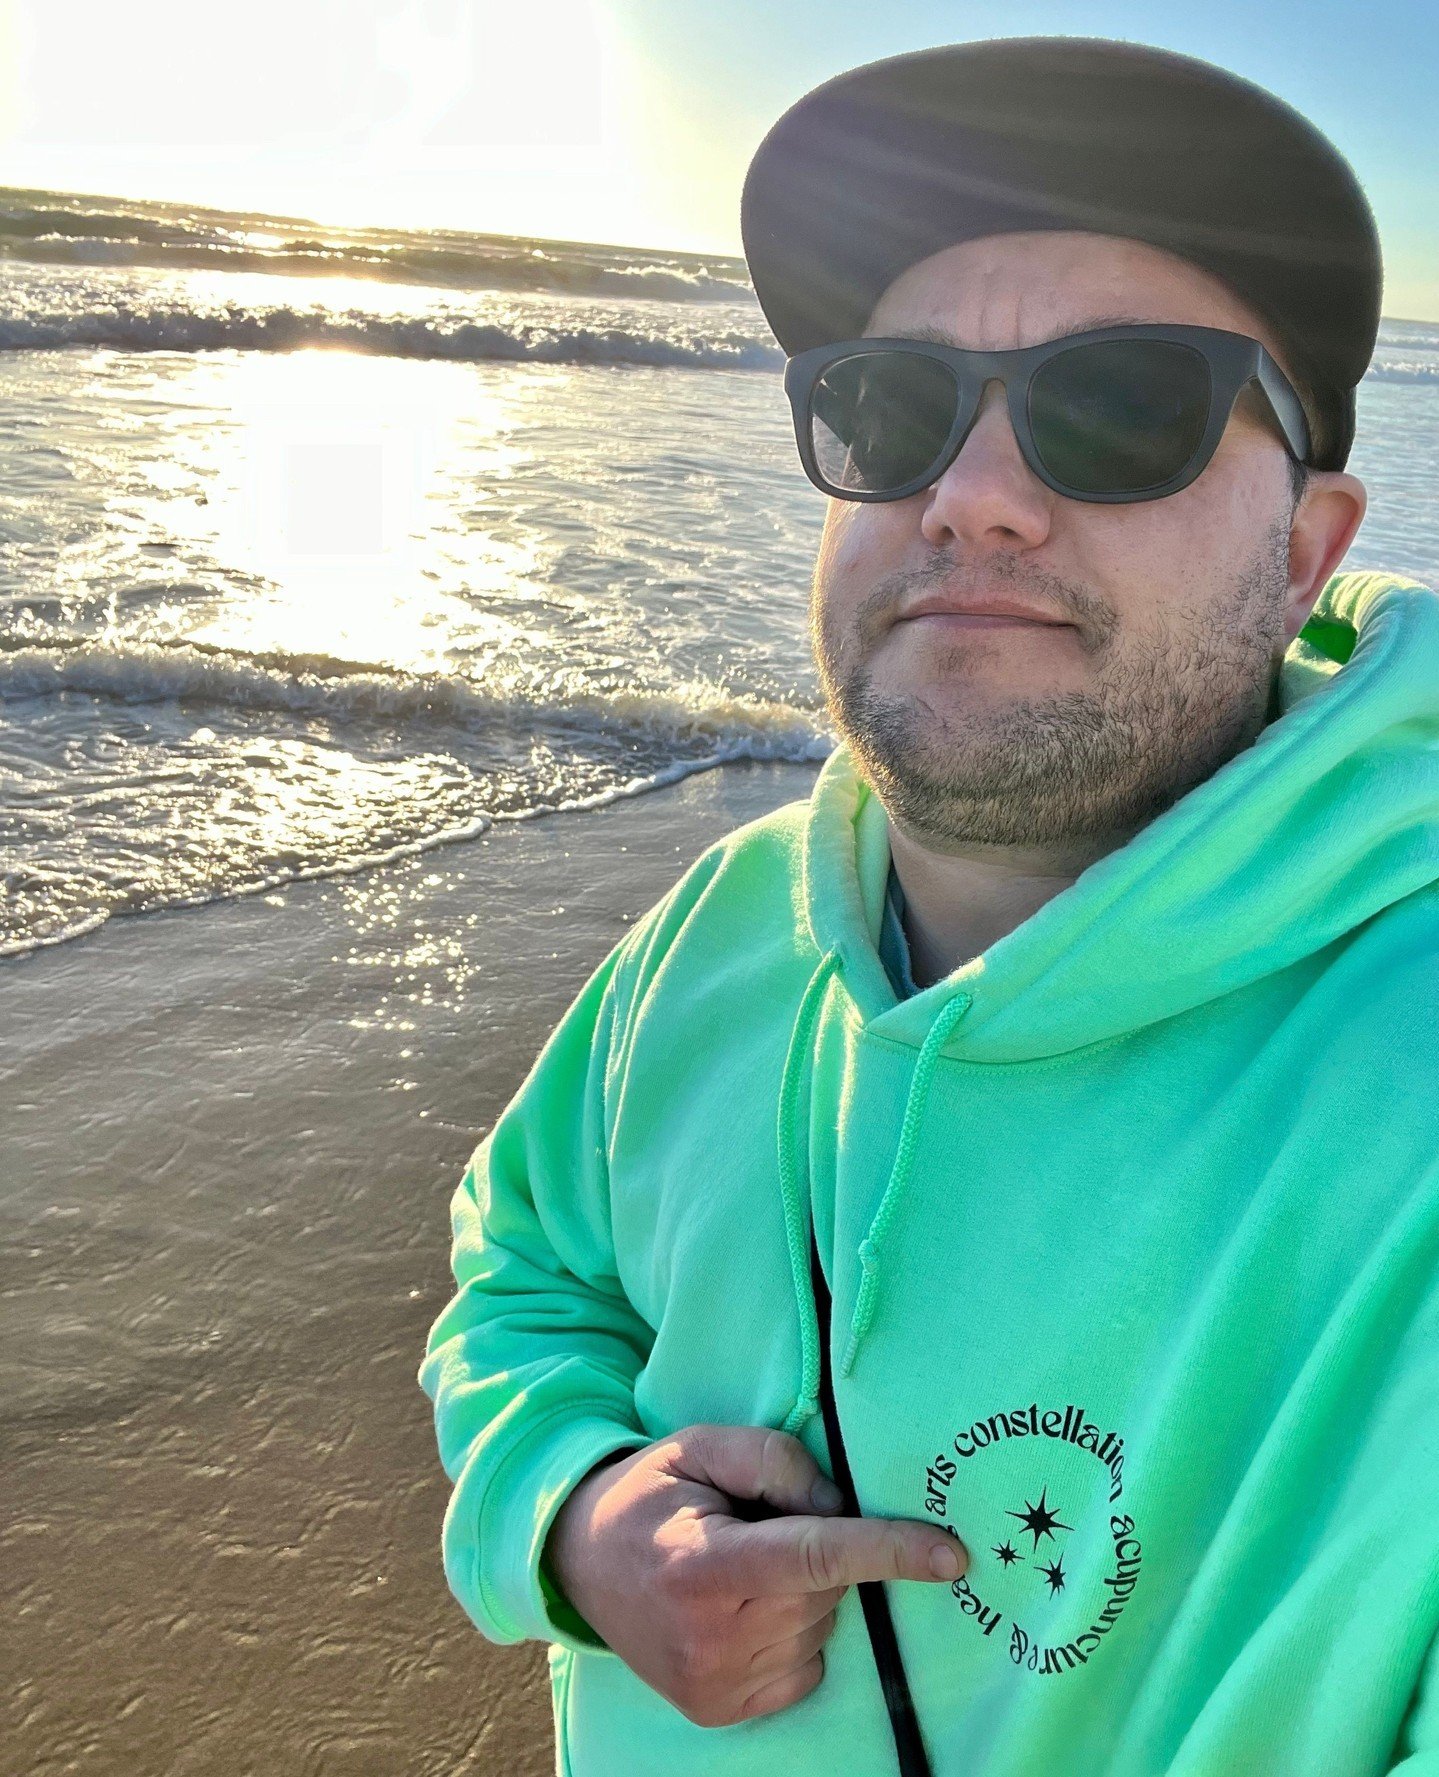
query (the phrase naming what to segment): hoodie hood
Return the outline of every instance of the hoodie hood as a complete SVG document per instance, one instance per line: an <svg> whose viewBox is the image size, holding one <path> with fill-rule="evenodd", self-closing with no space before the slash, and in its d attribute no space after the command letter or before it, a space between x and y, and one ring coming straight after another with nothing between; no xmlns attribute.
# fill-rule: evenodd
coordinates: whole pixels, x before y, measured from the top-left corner
<svg viewBox="0 0 1439 1777"><path fill-rule="evenodd" d="M806 1331L803 1383L786 1429L794 1431L817 1406L818 1352L805 1247L808 1131L800 1126L801 1087L812 1062L817 1026L834 982L848 994L869 1032L918 1051L888 1183L859 1252L862 1278L839 1374L848 1374L875 1309L885 1231L901 1203L934 1069L948 1049L972 1064L1036 1062L1124 1035L1250 985L1324 948L1395 902L1439 879L1439 592L1407 577L1365 571L1332 576L1280 665L1274 717L1251 743L988 949L924 990L898 1003L877 950L890 857L888 815L843 744L828 756L812 788L803 839L803 908L818 960L796 1015L780 1091L778 1156L796 1290Z"/></svg>
<svg viewBox="0 0 1439 1777"><path fill-rule="evenodd" d="M963 1029L963 1055L969 1061L1017 1062L1051 1057L1192 1009L1318 951L1397 900L1439 879L1439 592L1414 580L1374 571L1333 576L1280 664L1277 715L1246 747L983 953L899 1004L876 950L891 852L887 814L843 745L829 755L814 784L805 836L803 898L810 934L820 955L834 950L846 988L874 1033L919 1047L956 993L972 996Z"/></svg>

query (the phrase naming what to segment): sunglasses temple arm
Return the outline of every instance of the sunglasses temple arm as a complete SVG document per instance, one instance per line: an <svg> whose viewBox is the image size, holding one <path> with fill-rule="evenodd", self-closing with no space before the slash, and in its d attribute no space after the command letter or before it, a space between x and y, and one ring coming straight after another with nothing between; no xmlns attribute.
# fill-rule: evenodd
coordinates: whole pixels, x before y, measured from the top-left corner
<svg viewBox="0 0 1439 1777"><path fill-rule="evenodd" d="M1284 434L1294 456L1303 464L1309 461L1313 445L1306 416L1301 403L1289 380L1267 352L1261 347L1256 372L1262 391Z"/></svg>

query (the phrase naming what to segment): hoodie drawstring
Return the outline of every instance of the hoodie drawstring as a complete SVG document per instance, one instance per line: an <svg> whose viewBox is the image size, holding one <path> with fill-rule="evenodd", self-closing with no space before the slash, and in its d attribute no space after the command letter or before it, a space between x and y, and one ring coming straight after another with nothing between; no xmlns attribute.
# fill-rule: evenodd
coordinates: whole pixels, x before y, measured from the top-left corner
<svg viewBox="0 0 1439 1777"><path fill-rule="evenodd" d="M780 1090L777 1134L779 1169L786 1233L801 1331L802 1371L800 1394L781 1428L792 1436L819 1407L820 1335L809 1272L807 1205L802 1194L796 1148L797 1101L802 1077L812 1069L813 1032L829 981L842 965L839 945L825 952L806 987L788 1045ZM898 1147L886 1188L867 1235L859 1250L863 1276L840 1374L849 1375L861 1340L874 1315L879 1245L906 1184L916 1148L925 1100L943 1044L973 1001L970 995L961 991L943 1005L921 1047L909 1089Z"/></svg>
<svg viewBox="0 0 1439 1777"><path fill-rule="evenodd" d="M907 1182L916 1149L925 1100L943 1044L972 1002L970 995L961 991L946 1003L936 1017L922 1045L911 1080L898 1146L886 1188L865 1240L860 1244L859 1253L863 1275L852 1320L848 1345L840 1367L840 1375L849 1375L861 1340L873 1317L881 1239Z"/></svg>
<svg viewBox="0 0 1439 1777"><path fill-rule="evenodd" d="M830 978L841 966L838 946L825 953L806 988L790 1039L781 1084L778 1121L778 1157L784 1216L796 1300L800 1317L802 1356L801 1394L780 1428L793 1436L819 1406L820 1366L819 1330L809 1275L807 1218L801 1198L795 1152L795 1103L802 1074L810 1060L811 1031Z"/></svg>

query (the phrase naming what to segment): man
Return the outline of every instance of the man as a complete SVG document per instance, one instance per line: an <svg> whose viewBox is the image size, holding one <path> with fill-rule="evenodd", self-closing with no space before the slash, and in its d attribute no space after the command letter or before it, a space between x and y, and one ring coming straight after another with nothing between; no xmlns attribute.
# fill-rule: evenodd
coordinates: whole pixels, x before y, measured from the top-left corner
<svg viewBox="0 0 1439 1777"><path fill-rule="evenodd" d="M812 587L812 638L839 745L811 793L714 844L595 970L465 1172L452 1206L457 1293L432 1327L422 1371L452 1492L441 1539L449 1585L490 1640L548 1640L560 1769L578 1777L624 1772L1343 1776L1439 1773L1439 1054L1439 595L1404 576L1335 573L1365 513L1365 488L1344 466L1379 313L1378 239L1357 181L1327 141L1269 94L1206 64L1136 45L1061 37L955 45L868 65L807 94L764 139L745 186L745 242L757 294L784 347L802 466L830 500Z"/></svg>

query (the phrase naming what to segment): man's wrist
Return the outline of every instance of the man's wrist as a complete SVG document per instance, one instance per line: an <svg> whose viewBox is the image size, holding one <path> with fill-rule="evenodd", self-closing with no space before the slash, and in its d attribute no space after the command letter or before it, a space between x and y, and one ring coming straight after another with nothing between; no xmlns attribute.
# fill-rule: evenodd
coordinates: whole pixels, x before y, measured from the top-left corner
<svg viewBox="0 0 1439 1777"><path fill-rule="evenodd" d="M586 1469L560 1503L560 1508L551 1520L542 1555L555 1581L560 1577L554 1554L562 1520L568 1523L574 1507L582 1503L579 1497L594 1478L631 1455L638 1446L630 1446L621 1450L613 1450Z"/></svg>
<svg viewBox="0 0 1439 1777"><path fill-rule="evenodd" d="M574 1515L572 1509L581 1503L579 1496L599 1474L611 1466L635 1454L640 1445L609 1452L591 1467L572 1487L561 1504L552 1521L541 1551L541 1565L556 1590L572 1604L562 1571L562 1527L567 1530Z"/></svg>

